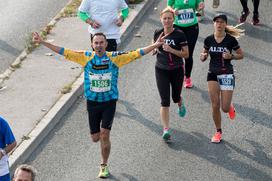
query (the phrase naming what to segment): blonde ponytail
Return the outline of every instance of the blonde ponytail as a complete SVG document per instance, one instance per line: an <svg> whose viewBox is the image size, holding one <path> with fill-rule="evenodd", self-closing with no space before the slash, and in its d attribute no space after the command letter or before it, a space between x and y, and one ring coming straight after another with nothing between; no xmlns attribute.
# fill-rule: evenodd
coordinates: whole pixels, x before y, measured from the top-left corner
<svg viewBox="0 0 272 181"><path fill-rule="evenodd" d="M237 39L241 38L239 37L243 35L244 35L244 31L246 30L238 28L238 27L243 24L239 24L235 26L227 25L225 29L225 32L230 35L236 38Z"/></svg>

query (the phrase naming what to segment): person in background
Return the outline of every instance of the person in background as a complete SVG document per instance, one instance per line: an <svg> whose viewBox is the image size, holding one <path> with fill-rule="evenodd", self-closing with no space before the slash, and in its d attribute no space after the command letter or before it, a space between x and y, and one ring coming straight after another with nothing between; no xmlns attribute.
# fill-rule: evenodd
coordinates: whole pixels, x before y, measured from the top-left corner
<svg viewBox="0 0 272 181"><path fill-rule="evenodd" d="M121 40L120 39L121 35L120 32L120 28L125 20L128 16L129 10L125 0L111 0L110 2L107 0L82 0L81 4L78 9L78 15L81 20L89 24L88 30L91 37L95 34L99 32L105 34L107 39L108 45L106 51L117 51L117 44L119 44Z"/></svg>
<svg viewBox="0 0 272 181"><path fill-rule="evenodd" d="M200 10L204 9L204 4L203 0L168 0L167 5L172 8L175 14L174 28L177 29L181 30L185 33L188 44L189 50L189 57L185 59L185 78L184 87L188 88L192 88L193 84L191 78L191 74L193 66L193 55L195 46L198 38L199 32L198 17L197 19L196 11L200 11Z"/></svg>
<svg viewBox="0 0 272 181"><path fill-rule="evenodd" d="M21 164L23 165L20 165L16 168L13 179L12 181L35 181L36 175L37 172L35 168L30 165L25 164Z"/></svg>
<svg viewBox="0 0 272 181"><path fill-rule="evenodd" d="M253 11L252 24L255 25L259 24L260 20L259 22L259 11L258 11L260 0L252 0L254 9ZM241 4L243 8L243 10L240 17L240 23L242 23L246 21L247 17L250 13L249 9L247 4L248 0L240 0Z"/></svg>
<svg viewBox="0 0 272 181"><path fill-rule="evenodd" d="M11 179L9 171L8 153L9 153L15 148L17 143L10 127L6 120L4 118L0 117L0 181L10 181Z"/></svg>

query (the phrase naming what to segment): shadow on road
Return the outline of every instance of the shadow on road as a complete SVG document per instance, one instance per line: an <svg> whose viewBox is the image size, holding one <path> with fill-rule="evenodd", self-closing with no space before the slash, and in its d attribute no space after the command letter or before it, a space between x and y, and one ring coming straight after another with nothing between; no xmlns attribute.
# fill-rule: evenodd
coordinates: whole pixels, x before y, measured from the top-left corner
<svg viewBox="0 0 272 181"><path fill-rule="evenodd" d="M256 62L264 65L265 66L270 66L271 68L272 64L272 61L268 61L272 59L266 60L262 59L251 54L247 52L244 52L244 56L246 56L243 58L247 58L247 60Z"/></svg>
<svg viewBox="0 0 272 181"><path fill-rule="evenodd" d="M200 89L200 88L195 85L194 84L193 88L190 89L193 91L195 91L201 94L201 98L207 103L210 103L210 100L209 95L207 90Z"/></svg>
<svg viewBox="0 0 272 181"><path fill-rule="evenodd" d="M265 113L257 109L251 108L244 105L234 103L237 113L240 114L245 117L250 121L257 124L261 124L261 125L272 129L272 116ZM210 102L208 91L203 90L196 86L195 86L190 90L195 91L201 94L201 98L207 103L211 103Z"/></svg>
<svg viewBox="0 0 272 181"><path fill-rule="evenodd" d="M267 167L272 168L272 159L267 157L267 155L264 151L265 148L263 146L256 142L251 140L245 139L245 141L246 141L252 145L255 149L253 152L253 154L251 154L229 143L230 142L225 142L226 145L237 152L238 153L244 156L245 156L250 159L253 160L262 165L269 166Z"/></svg>
<svg viewBox="0 0 272 181"><path fill-rule="evenodd" d="M255 180L272 180L272 177L264 172L248 164L236 159L232 157L231 153L234 151L242 156L246 157L262 165L271 166L271 160L267 159L261 159L262 161L256 160L261 158L255 156L267 157L264 152L252 157L248 152L244 151L230 143L224 141L220 144L215 145L210 143L210 139L204 135L200 133L194 132L190 133L184 132L180 130L173 129L173 133L174 137L173 141L168 144L169 148L176 150L180 150L185 151L194 155L202 158L220 167L222 167L232 172L236 173L237 176L244 179ZM120 113L118 112L116 116L121 118L122 116L130 118L138 122L146 127L151 131L155 133L161 138L161 126L144 117L138 110L134 108L133 104L127 101L119 100L118 103L124 106L129 114ZM259 144L253 141L247 140L256 148L256 152L262 149ZM185 140L187 141L180 141Z"/></svg>
<svg viewBox="0 0 272 181"><path fill-rule="evenodd" d="M268 128L272 128L272 116L265 113L257 109L251 108L244 105L239 105L241 104L234 103L236 109L238 113L239 114L243 115L245 117L249 120L254 123L260 124Z"/></svg>
<svg viewBox="0 0 272 181"><path fill-rule="evenodd" d="M122 181L126 180L133 181L138 181L138 179L137 179L133 176L125 173L121 173L121 176L124 178L120 178L120 179L111 174L110 173L110 177L107 179L114 181ZM106 180L104 179L98 179L101 180Z"/></svg>
<svg viewBox="0 0 272 181"><path fill-rule="evenodd" d="M0 49L14 56L17 56L22 52L17 49L13 47L4 41L0 39Z"/></svg>

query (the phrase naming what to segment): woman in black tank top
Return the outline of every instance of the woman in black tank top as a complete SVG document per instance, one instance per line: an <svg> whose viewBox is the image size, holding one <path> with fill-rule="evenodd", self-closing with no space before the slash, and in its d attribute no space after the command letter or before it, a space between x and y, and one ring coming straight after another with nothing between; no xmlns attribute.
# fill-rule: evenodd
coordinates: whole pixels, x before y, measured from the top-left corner
<svg viewBox="0 0 272 181"><path fill-rule="evenodd" d="M157 49L155 54L157 59L155 69L157 86L161 99L161 105L160 112L161 120L163 127L163 133L162 138L166 141L170 140L169 123L170 91L172 88L172 98L174 103L177 103L179 115L184 118L186 111L183 99L182 100L181 93L184 76L183 63L185 57L186 59L189 55L189 52L185 35L181 30L174 29L173 24L174 18L174 14L172 10L167 8L161 12L161 16L160 18L163 25L163 29L156 30L154 34L154 41L156 41L161 34L164 38L164 42L163 46Z"/></svg>
<svg viewBox="0 0 272 181"><path fill-rule="evenodd" d="M236 29L230 26L227 26L227 16L223 14L218 14L213 18L214 24L214 34L207 37L204 41L204 47L203 51L200 56L201 61L205 61L210 54L210 61L207 79L208 83L208 89L212 105L212 114L214 122L216 128L216 132L211 141L214 143L220 143L222 137L221 118L220 105L223 112L229 114L230 119L234 119L235 115L235 110L232 101L233 90L235 85L235 81L233 71L233 67L231 63L232 60L238 60L243 58L243 52L238 43L235 37L239 37L243 30ZM234 49L235 54L231 53Z"/></svg>

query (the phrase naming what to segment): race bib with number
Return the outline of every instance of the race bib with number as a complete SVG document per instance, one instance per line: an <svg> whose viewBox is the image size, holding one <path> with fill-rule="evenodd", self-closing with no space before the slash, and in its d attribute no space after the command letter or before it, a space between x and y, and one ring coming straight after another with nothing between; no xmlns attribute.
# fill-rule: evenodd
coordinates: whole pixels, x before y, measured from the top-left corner
<svg viewBox="0 0 272 181"><path fill-rule="evenodd" d="M232 74L223 74L221 75L217 75L217 77L220 87L221 90L233 90L234 88L235 83L234 80L234 75Z"/></svg>
<svg viewBox="0 0 272 181"><path fill-rule="evenodd" d="M191 7L190 9L182 9L178 11L178 17L177 15L178 23L183 24L188 24L194 22L194 11Z"/></svg>
<svg viewBox="0 0 272 181"><path fill-rule="evenodd" d="M107 73L103 74L90 74L90 80L91 84L90 87L91 91L96 92L106 92L111 90L111 83L112 77L112 73Z"/></svg>

